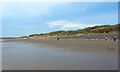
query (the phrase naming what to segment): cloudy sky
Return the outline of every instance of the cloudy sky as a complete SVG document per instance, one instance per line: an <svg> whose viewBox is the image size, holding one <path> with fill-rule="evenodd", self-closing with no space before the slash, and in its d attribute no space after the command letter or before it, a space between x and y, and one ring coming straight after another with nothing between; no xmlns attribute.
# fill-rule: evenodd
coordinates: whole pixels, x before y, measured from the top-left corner
<svg viewBox="0 0 120 72"><path fill-rule="evenodd" d="M75 30L80 29L91 26L100 25L111 24L109 25L117 24L118 20L118 3L116 2L5 2L2 6L2 28L3 36L18 36L16 37L23 36L33 34L46 33L54 31L63 30Z"/></svg>

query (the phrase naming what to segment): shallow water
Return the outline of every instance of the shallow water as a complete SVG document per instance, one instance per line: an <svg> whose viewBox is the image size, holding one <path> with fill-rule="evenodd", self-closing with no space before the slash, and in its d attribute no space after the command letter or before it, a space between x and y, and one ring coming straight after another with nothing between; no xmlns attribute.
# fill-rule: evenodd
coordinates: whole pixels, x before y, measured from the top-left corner
<svg viewBox="0 0 120 72"><path fill-rule="evenodd" d="M118 64L117 59L117 55L111 52L107 53L103 52L103 53L90 52L74 51L69 50L64 48L59 48L61 47L56 48L42 44L36 45L38 44L33 44L22 42L4 42L3 45L3 51L2 49L3 57L3 68L1 69L8 70L116 70L118 66L116 65Z"/></svg>

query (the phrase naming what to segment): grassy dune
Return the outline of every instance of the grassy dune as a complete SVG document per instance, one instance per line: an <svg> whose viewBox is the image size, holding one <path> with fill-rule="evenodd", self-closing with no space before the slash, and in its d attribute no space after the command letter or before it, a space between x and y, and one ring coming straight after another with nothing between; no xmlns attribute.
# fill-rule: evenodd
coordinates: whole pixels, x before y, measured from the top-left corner
<svg viewBox="0 0 120 72"><path fill-rule="evenodd" d="M115 34L117 36L118 31L120 31L119 28L120 30L120 24L115 24L117 25L103 25L99 26L89 27L86 28L73 31L72 30L70 31L66 31L60 30L62 31L56 31L48 33L42 34L34 34L27 36L19 37L25 39L31 38L30 39L40 38L39 39L41 38L42 39L53 39L57 37L60 37L62 39L103 39L105 35L106 37L106 35L109 36L111 39Z"/></svg>

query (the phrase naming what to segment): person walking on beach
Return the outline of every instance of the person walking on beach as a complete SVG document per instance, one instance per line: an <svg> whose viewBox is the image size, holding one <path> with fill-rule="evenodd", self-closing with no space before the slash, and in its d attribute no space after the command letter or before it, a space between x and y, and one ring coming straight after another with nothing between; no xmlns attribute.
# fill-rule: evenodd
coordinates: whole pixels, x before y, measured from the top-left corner
<svg viewBox="0 0 120 72"><path fill-rule="evenodd" d="M106 35L105 38L106 42L108 39L108 37Z"/></svg>
<svg viewBox="0 0 120 72"><path fill-rule="evenodd" d="M115 35L114 37L114 41L116 41L117 37Z"/></svg>
<svg viewBox="0 0 120 72"><path fill-rule="evenodd" d="M59 40L59 37L56 39Z"/></svg>

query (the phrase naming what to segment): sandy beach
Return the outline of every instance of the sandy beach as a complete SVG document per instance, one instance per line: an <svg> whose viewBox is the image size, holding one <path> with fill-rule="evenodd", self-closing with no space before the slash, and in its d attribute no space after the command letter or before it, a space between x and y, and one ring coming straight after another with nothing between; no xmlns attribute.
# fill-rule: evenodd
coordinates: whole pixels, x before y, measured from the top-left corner
<svg viewBox="0 0 120 72"><path fill-rule="evenodd" d="M111 40L107 41L107 42L103 40L62 40L56 41L58 40L50 40L32 39L16 39L12 40L8 40L4 42L3 43L3 69L6 70L117 70L118 68L118 43L116 40L115 42Z"/></svg>
<svg viewBox="0 0 120 72"><path fill-rule="evenodd" d="M0 39L0 71L2 71L2 39Z"/></svg>

